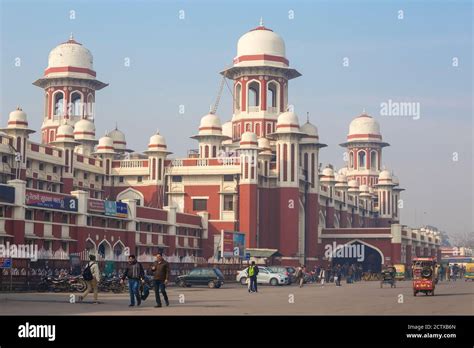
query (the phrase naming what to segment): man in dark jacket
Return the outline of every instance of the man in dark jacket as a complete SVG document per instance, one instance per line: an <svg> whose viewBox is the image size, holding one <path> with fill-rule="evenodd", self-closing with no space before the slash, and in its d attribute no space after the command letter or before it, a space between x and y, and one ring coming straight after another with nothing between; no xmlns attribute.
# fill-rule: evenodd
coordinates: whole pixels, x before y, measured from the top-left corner
<svg viewBox="0 0 474 348"><path fill-rule="evenodd" d="M140 281L144 281L144 270L142 264L137 261L135 255L130 255L128 259L128 264L122 277L121 284L127 277L129 282L130 303L129 307L135 306L135 296L137 300L137 306L140 306L141 302L141 298L139 290Z"/></svg>
<svg viewBox="0 0 474 348"><path fill-rule="evenodd" d="M248 291L251 292L258 292L257 283L257 277L259 272L259 268L258 267L255 263L253 260L247 271L249 279L249 287Z"/></svg>
<svg viewBox="0 0 474 348"><path fill-rule="evenodd" d="M167 284L169 280L169 270L170 272L169 262L165 261L161 252L156 255L156 260L151 268L153 275L155 292L155 296L157 305L154 307L157 308L162 307L160 296L160 290L163 296L166 306L169 306L169 302L167 294L165 289Z"/></svg>

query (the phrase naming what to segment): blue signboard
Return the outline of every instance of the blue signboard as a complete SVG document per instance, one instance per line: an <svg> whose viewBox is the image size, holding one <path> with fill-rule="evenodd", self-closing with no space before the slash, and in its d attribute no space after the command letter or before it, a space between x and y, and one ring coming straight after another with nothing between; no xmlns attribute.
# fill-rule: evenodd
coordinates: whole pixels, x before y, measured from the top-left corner
<svg viewBox="0 0 474 348"><path fill-rule="evenodd" d="M45 208L61 210L76 212L78 211L78 203L77 198L69 196L61 196L47 193L31 192L27 191L26 196L26 204L30 206L35 206Z"/></svg>
<svg viewBox="0 0 474 348"><path fill-rule="evenodd" d="M0 185L0 202L9 203L14 203L15 195L15 188L10 186L2 185Z"/></svg>
<svg viewBox="0 0 474 348"><path fill-rule="evenodd" d="M250 260L250 253L246 253L245 255L245 259L248 260Z"/></svg>
<svg viewBox="0 0 474 348"><path fill-rule="evenodd" d="M122 217L128 217L128 208L127 204L122 202L116 201L104 201L104 203L105 215L109 216Z"/></svg>
<svg viewBox="0 0 474 348"><path fill-rule="evenodd" d="M0 269L11 269L12 267L12 258L0 258Z"/></svg>

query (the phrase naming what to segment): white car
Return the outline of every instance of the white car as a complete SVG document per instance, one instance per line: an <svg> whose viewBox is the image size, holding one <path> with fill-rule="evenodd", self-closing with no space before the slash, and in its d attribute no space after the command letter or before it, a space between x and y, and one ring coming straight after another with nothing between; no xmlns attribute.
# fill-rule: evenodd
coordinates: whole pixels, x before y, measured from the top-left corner
<svg viewBox="0 0 474 348"><path fill-rule="evenodd" d="M287 276L283 274L279 273L275 273L267 267L258 266L259 270L257 277L257 284L269 284L274 286L287 284L289 280ZM243 270L238 272L236 279L240 284L245 285L247 284L248 272L248 267Z"/></svg>

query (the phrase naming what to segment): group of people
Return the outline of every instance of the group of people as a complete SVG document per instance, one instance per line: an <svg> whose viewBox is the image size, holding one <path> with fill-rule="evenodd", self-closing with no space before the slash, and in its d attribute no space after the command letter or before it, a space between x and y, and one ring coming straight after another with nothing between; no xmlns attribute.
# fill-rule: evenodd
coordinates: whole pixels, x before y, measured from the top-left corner
<svg viewBox="0 0 474 348"><path fill-rule="evenodd" d="M439 273L439 277L442 282L444 280L449 281L456 281L458 278L461 279L464 277L466 270L465 265L452 264L448 265L440 266Z"/></svg>
<svg viewBox="0 0 474 348"><path fill-rule="evenodd" d="M121 284L128 280L128 285L130 297L130 303L128 307L141 306L142 298L140 288L145 286L145 271L141 263L136 259L135 255L128 256L128 264L121 278ZM151 266L149 270L153 278L153 285L155 292L156 308L162 307L160 291L164 299L166 306L169 306L169 300L166 291L166 286L168 283L170 275L170 268L169 264L163 257L161 252L156 255L156 260ZM101 275L95 255L90 255L88 263L83 272L83 277L87 284L87 288L83 294L79 298L79 302L82 302L90 292L93 292L94 299L93 303L98 304L98 285L101 279Z"/></svg>
<svg viewBox="0 0 474 348"><path fill-rule="evenodd" d="M295 275L296 282L301 288L305 282L319 282L323 287L325 283L335 282L336 286L341 286L342 279L345 279L348 284L362 280L362 266L358 264L353 264L349 265L347 263L343 265L339 264L329 265L325 267L321 265L316 265L312 271L308 273L305 265L302 265L297 268Z"/></svg>

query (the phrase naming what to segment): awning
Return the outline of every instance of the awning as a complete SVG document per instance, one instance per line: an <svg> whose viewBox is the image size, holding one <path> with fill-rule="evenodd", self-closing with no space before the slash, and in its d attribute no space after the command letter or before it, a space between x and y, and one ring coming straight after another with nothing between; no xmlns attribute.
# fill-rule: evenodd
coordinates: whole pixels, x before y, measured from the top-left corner
<svg viewBox="0 0 474 348"><path fill-rule="evenodd" d="M253 248L247 248L246 247L245 252L250 254L250 257L260 258L264 258L275 257L284 256L280 253L279 253L278 249L273 249Z"/></svg>

